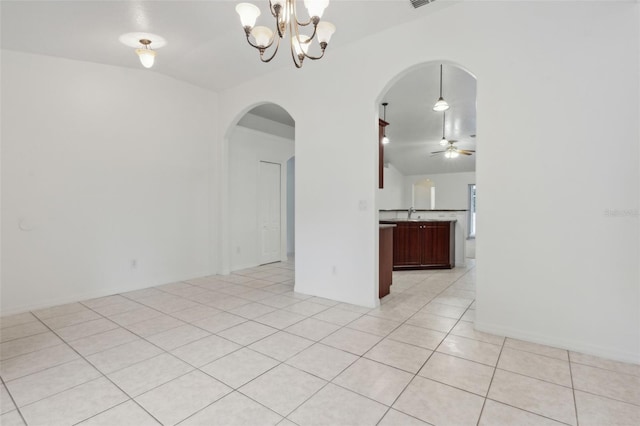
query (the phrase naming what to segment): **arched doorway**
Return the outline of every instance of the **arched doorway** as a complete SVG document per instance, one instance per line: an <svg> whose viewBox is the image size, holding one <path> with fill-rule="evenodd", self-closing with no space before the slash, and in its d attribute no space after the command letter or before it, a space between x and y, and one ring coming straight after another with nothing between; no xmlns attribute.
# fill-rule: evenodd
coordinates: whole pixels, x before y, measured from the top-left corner
<svg viewBox="0 0 640 426"><path fill-rule="evenodd" d="M406 218L411 208L415 218L455 220L455 266L464 268L474 263L468 255L475 257L475 223L469 221L471 209L475 209L475 177L477 149L476 124L476 102L477 84L475 76L463 67L450 62L432 61L414 66L400 73L390 81L377 99L380 117L384 117L382 104L386 102L386 135L390 141L384 148L383 188L379 189L376 198L380 219ZM441 95L450 106L444 111L437 111L432 108ZM470 197L470 185L473 185L474 197ZM428 193L424 186L423 182L428 182Z"/></svg>
<svg viewBox="0 0 640 426"><path fill-rule="evenodd" d="M249 109L229 132L228 141L228 248L229 271L237 271L277 262L289 262L288 254L293 256L288 243L293 237L294 224L289 217L293 209L288 207L288 201L293 199L293 181L295 177L289 161L294 155L295 121L282 107L272 103L265 103Z"/></svg>

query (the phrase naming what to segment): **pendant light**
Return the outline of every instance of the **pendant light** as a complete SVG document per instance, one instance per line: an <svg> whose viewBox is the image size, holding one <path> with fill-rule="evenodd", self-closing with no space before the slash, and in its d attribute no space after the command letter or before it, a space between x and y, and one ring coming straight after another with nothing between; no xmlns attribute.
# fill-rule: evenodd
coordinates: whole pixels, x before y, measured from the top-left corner
<svg viewBox="0 0 640 426"><path fill-rule="evenodd" d="M387 144L391 141L390 140L386 135L386 125L383 129L383 133L382 144ZM389 103L385 102L383 103L382 103L384 110L384 115L383 119L386 123L386 108L388 104Z"/></svg>
<svg viewBox="0 0 640 426"><path fill-rule="evenodd" d="M442 95L442 88L443 76L442 71L443 70L443 66L441 63L440 68L440 96L438 100L433 107L433 110L436 111L440 112L441 111L445 111L449 109L449 105L444 99Z"/></svg>
<svg viewBox="0 0 640 426"><path fill-rule="evenodd" d="M445 114L447 114L443 112L443 117L442 134L442 138L440 142L440 145L443 146L443 147L448 145L449 143L449 142L445 137Z"/></svg>

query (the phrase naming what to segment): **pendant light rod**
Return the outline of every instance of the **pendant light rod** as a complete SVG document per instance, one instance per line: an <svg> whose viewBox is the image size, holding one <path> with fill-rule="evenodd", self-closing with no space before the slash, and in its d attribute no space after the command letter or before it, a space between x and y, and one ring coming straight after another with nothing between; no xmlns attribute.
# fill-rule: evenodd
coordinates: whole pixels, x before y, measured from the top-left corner
<svg viewBox="0 0 640 426"><path fill-rule="evenodd" d="M439 98L433 107L433 110L436 111L440 112L441 111L445 111L449 109L449 105L444 99L442 95L443 79L443 66L441 63L440 68L440 94Z"/></svg>
<svg viewBox="0 0 640 426"><path fill-rule="evenodd" d="M445 117L446 113L444 112L443 111L443 115L442 134L442 138L440 141L440 145L444 147L445 146L449 143L448 142L445 138Z"/></svg>
<svg viewBox="0 0 640 426"><path fill-rule="evenodd" d="M390 140L386 135L386 125L383 128L383 134L382 143L386 145L387 144L391 141ZM383 107L383 121L386 123L386 108L388 104L388 102L384 102L382 103Z"/></svg>

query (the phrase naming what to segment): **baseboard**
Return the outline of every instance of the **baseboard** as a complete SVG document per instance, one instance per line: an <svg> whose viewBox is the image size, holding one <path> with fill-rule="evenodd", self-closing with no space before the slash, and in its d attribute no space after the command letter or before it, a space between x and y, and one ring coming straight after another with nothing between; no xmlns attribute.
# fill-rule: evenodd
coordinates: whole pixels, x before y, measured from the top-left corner
<svg viewBox="0 0 640 426"><path fill-rule="evenodd" d="M47 300L32 304L27 304L5 310L5 309L0 310L0 316L5 316L43 309L66 304L79 302L107 296L129 292L143 289L153 287L160 284L150 285L140 287L114 288L108 290L102 289L99 291L83 293L57 298L47 299Z"/></svg>
<svg viewBox="0 0 640 426"><path fill-rule="evenodd" d="M524 332L513 328L484 323L476 321L474 328L479 331L531 342L554 347L604 358L612 360L635 364L640 364L640 353L627 352L617 350L607 347L603 347L569 339L562 339Z"/></svg>

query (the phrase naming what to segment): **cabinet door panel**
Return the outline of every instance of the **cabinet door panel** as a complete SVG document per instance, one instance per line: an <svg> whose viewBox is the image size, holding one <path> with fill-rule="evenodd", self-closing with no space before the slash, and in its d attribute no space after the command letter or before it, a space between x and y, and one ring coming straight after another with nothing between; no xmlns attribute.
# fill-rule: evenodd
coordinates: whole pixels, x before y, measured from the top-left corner
<svg viewBox="0 0 640 426"><path fill-rule="evenodd" d="M422 258L420 227L418 224L408 223L401 223L394 229L394 266L409 266L413 265L417 266L421 264Z"/></svg>
<svg viewBox="0 0 640 426"><path fill-rule="evenodd" d="M422 261L424 265L448 265L451 263L450 256L450 223L427 223L423 229L423 256Z"/></svg>

